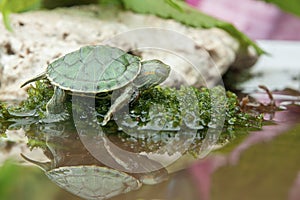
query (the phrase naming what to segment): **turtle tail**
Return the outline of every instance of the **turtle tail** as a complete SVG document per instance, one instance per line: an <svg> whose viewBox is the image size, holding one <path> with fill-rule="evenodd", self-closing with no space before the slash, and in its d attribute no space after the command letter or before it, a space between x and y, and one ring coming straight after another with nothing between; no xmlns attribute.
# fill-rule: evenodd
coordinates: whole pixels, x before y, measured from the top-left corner
<svg viewBox="0 0 300 200"><path fill-rule="evenodd" d="M21 157L27 161L38 166L44 170L45 171L47 171L51 169L51 162L41 162L33 160L24 155L25 154L20 153Z"/></svg>
<svg viewBox="0 0 300 200"><path fill-rule="evenodd" d="M27 81L20 86L21 88L28 84L29 83L33 82L34 81L40 80L41 79L46 78L46 73L44 73L46 72L42 73L38 75L35 77L34 77L31 79Z"/></svg>

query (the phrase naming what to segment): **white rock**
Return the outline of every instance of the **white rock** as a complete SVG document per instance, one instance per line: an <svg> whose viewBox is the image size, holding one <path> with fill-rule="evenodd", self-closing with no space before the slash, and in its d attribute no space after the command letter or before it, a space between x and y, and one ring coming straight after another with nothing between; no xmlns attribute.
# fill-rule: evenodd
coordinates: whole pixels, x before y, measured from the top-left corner
<svg viewBox="0 0 300 200"><path fill-rule="evenodd" d="M114 45L125 50L139 50L143 59L157 58L172 66L172 73L165 84L174 85L184 84L197 86L204 85L211 86L218 82L222 75L230 66L234 64L239 53L239 43L227 33L219 29L199 29L188 27L170 19L166 20L155 16L138 14L130 12L117 12L105 10L97 6L79 7L14 14L10 16L14 32L7 31L2 23L0 23L0 81L1 85L0 92L0 101L20 100L26 98L25 90L18 87L27 79L44 71L48 63L69 52L76 50L82 46L89 45L105 44ZM242 54L243 59L248 58L248 52ZM254 54L249 54L253 59L258 57Z"/></svg>

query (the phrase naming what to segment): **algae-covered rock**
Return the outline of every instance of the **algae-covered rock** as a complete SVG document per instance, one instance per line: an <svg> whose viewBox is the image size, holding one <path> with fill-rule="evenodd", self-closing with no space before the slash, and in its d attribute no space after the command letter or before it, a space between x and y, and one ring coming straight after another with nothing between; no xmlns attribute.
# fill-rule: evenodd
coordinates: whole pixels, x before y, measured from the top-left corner
<svg viewBox="0 0 300 200"><path fill-rule="evenodd" d="M209 89L204 87L199 89L192 87L188 87L184 86L179 89L167 87L156 86L152 88L142 91L137 100L128 105L124 105L124 108L114 114L113 119L105 127L109 133L116 133L120 130L131 133L148 134L162 132L177 132L183 129L195 130L195 134L205 133L209 129L219 124L220 128L225 132L230 132L234 131L235 127L248 127L261 128L262 118L260 115L254 116L241 111L237 97L233 92L225 92L223 87L219 86ZM53 88L47 80L36 81L35 86L30 86L27 91L29 97L18 105L7 107L1 104L0 114L0 119L12 122L17 119L19 120L26 119L28 123L37 123L44 118L45 107L53 93ZM94 96L95 99L89 96L73 96L69 94L66 101L67 112L71 117L78 113L80 119L85 119L87 124L93 119L87 116L96 116L99 126L110 106L112 94L108 92L106 95ZM88 102L93 101L92 107ZM74 100L80 100L78 104Z"/></svg>

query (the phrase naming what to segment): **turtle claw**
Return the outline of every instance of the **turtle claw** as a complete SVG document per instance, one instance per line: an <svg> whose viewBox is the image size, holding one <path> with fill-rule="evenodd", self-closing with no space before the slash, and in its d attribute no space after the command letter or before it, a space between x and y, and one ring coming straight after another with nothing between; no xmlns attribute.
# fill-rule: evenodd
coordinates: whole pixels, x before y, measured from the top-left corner
<svg viewBox="0 0 300 200"><path fill-rule="evenodd" d="M50 123L61 122L66 120L69 119L69 114L67 112L63 112L61 113L56 114L52 114L46 113L46 114L45 118L41 119L41 122L44 123Z"/></svg>
<svg viewBox="0 0 300 200"><path fill-rule="evenodd" d="M110 120L112 116L112 113L107 113L104 118L101 124L103 126L105 126Z"/></svg>

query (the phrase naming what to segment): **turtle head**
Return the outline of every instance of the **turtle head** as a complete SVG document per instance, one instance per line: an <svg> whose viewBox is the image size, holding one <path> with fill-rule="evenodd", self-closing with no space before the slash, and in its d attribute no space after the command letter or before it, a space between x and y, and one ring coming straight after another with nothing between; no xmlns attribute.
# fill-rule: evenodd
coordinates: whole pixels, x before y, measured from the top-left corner
<svg viewBox="0 0 300 200"><path fill-rule="evenodd" d="M149 60L141 63L141 69L140 73L134 81L134 85L141 89L145 89L150 87L155 86L163 82L169 75L171 69L169 68L171 67L162 62L158 60Z"/></svg>
<svg viewBox="0 0 300 200"><path fill-rule="evenodd" d="M169 176L168 173L168 171L164 168L161 169L147 173L142 174L138 174L139 180L144 184L150 185L154 185L162 182L167 180Z"/></svg>

